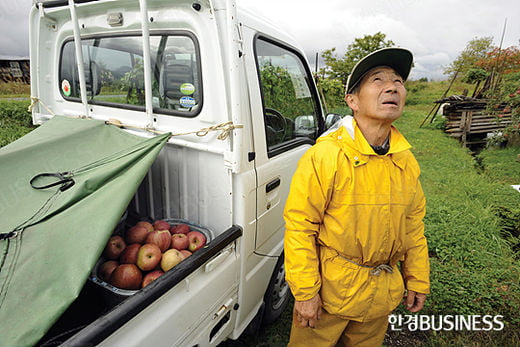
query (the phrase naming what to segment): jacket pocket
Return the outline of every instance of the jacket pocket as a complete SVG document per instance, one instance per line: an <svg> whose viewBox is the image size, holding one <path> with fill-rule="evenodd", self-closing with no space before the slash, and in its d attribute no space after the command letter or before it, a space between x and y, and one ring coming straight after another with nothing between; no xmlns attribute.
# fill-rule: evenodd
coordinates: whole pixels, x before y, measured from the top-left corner
<svg viewBox="0 0 520 347"><path fill-rule="evenodd" d="M388 288L390 304L388 309L392 310L396 308L403 299L404 291L405 287L404 286L404 281L401 274L396 266L394 266L394 274L388 274L389 279Z"/></svg>
<svg viewBox="0 0 520 347"><path fill-rule="evenodd" d="M399 304L402 300L404 289L404 283L402 277L397 267L398 266L393 266L393 273L382 271L379 276L371 276L370 280L373 282L373 293L370 299L369 298L370 307L364 318L366 320L370 320L385 316L391 313Z"/></svg>
<svg viewBox="0 0 520 347"><path fill-rule="evenodd" d="M322 299L324 309L329 313L338 315L348 319L363 321L375 319L389 314L398 306L402 299L404 291L404 282L397 266L393 266L393 273L382 271L379 276L372 275L370 269L353 264L340 256L334 251L321 247L321 273L322 281L320 294Z"/></svg>
<svg viewBox="0 0 520 347"><path fill-rule="evenodd" d="M363 314L365 305L361 303L356 304L358 300L359 293L363 291L363 287L366 281L360 278L361 273L359 266L351 263L344 259L335 252L322 246L320 253L321 261L321 273L322 281L320 294L323 304L324 309L329 313L351 318L358 317Z"/></svg>

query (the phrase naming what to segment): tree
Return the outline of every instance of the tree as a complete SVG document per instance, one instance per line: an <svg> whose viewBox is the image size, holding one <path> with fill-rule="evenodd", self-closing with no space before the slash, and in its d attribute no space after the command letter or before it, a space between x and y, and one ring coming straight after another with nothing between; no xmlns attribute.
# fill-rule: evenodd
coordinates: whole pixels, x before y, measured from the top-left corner
<svg viewBox="0 0 520 347"><path fill-rule="evenodd" d="M502 49L495 47L487 53L485 57L476 62L475 66L486 71L489 76L485 85L484 92L487 92L488 96L493 96L502 82L502 76L515 73L520 71L520 47L512 46L505 49Z"/></svg>
<svg viewBox="0 0 520 347"><path fill-rule="evenodd" d="M488 52L492 51L492 43L493 37L483 37L481 38L475 38L467 43L465 48L453 62L444 70L444 74L448 75L452 78L455 73L459 72L459 76L465 76L470 69L475 67L476 62L486 57Z"/></svg>
<svg viewBox="0 0 520 347"><path fill-rule="evenodd" d="M506 74L518 72L520 71L520 47L512 46L505 49L500 49L496 47L492 50L487 53L486 55L474 64L484 69L489 72L493 71L500 74Z"/></svg>
<svg viewBox="0 0 520 347"><path fill-rule="evenodd" d="M480 68L472 68L467 71L462 81L471 84L476 83L473 93L472 97L475 97L476 95L481 82L486 80L489 74L484 69Z"/></svg>
<svg viewBox="0 0 520 347"><path fill-rule="evenodd" d="M321 75L326 75L331 78L340 80L343 85L345 85L351 70L358 61L366 55L372 52L382 48L394 46L394 42L390 40L386 40L386 34L379 32L373 35L366 35L361 38L356 38L353 43L349 44L343 58L338 58L336 55L336 48L334 48L323 51L321 55L325 62L326 68L321 71Z"/></svg>

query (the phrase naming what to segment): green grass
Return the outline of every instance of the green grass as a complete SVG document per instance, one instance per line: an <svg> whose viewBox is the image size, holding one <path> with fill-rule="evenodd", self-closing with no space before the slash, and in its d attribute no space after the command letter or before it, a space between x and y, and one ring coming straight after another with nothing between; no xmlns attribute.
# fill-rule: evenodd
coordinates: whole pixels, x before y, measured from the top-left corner
<svg viewBox="0 0 520 347"><path fill-rule="evenodd" d="M439 100L450 86L450 81L434 81L430 82L414 81L407 81L406 86L408 93L406 106L421 105L422 108L427 105L426 109L428 110L434 106L433 102ZM462 95L466 89L468 92L469 97L473 91L472 85L457 81L452 84L446 96L455 95Z"/></svg>
<svg viewBox="0 0 520 347"><path fill-rule="evenodd" d="M0 98L5 98L24 97L29 98L30 92L30 85L22 83L16 82L6 83L0 80Z"/></svg>
<svg viewBox="0 0 520 347"><path fill-rule="evenodd" d="M508 148L491 148L481 153L477 156L482 166L483 173L491 179L497 182L511 185L516 184L516 185L520 184L520 148L516 147L512 147Z"/></svg>
<svg viewBox="0 0 520 347"><path fill-rule="evenodd" d="M29 100L14 100L0 99L0 147L2 147L31 131L34 127L31 120L31 114L26 110L30 104Z"/></svg>

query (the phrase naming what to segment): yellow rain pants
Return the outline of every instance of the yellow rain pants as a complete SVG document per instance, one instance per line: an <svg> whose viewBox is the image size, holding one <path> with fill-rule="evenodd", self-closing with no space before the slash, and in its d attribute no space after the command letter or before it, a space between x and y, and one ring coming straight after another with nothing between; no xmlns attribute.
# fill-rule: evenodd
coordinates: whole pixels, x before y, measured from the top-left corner
<svg viewBox="0 0 520 347"><path fill-rule="evenodd" d="M330 346L365 347L378 347L382 345L388 324L388 317L383 317L367 322L358 322L351 320L347 320L334 315L329 314L325 311L321 314L321 319L316 322L317 326L313 329L308 327L304 328L300 326L296 316L294 315L288 347L326 347Z"/></svg>

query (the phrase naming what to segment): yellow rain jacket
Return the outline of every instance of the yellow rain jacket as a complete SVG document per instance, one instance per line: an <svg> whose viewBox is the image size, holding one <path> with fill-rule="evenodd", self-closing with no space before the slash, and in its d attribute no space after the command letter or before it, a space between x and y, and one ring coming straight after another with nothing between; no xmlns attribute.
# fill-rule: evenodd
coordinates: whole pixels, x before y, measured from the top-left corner
<svg viewBox="0 0 520 347"><path fill-rule="evenodd" d="M355 321L367 321L389 314L402 300L404 288L425 294L429 294L429 264L427 242L424 233L425 197L419 181L420 169L405 138L392 126L389 152L385 155L377 155L366 140L352 117L345 117L339 128L319 138L316 144L307 151L301 159L292 180L290 193L284 211L286 230L284 243L286 279L296 300L307 300L319 293L326 311ZM396 265L401 260L402 276Z"/></svg>

